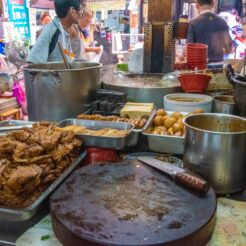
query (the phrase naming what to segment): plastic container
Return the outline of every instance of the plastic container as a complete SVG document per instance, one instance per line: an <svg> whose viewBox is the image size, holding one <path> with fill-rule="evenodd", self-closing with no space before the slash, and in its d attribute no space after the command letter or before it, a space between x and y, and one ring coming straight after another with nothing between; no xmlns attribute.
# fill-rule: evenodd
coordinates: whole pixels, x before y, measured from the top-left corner
<svg viewBox="0 0 246 246"><path fill-rule="evenodd" d="M212 112L213 98L213 97L201 94L181 93L173 93L175 94L171 94L164 96L164 109L167 111L188 112L192 112L198 109L202 109L204 112L208 113Z"/></svg>

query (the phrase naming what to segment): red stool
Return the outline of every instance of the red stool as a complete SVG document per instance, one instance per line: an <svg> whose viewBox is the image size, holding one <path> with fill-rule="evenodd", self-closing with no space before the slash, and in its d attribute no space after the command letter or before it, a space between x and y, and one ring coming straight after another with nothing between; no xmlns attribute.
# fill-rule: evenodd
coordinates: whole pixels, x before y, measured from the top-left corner
<svg viewBox="0 0 246 246"><path fill-rule="evenodd" d="M86 148L87 154L86 158L84 159L83 164L88 165L92 164L96 164L108 162L116 162L120 160L120 159L116 151L115 150L100 148L96 148L88 147L90 148Z"/></svg>

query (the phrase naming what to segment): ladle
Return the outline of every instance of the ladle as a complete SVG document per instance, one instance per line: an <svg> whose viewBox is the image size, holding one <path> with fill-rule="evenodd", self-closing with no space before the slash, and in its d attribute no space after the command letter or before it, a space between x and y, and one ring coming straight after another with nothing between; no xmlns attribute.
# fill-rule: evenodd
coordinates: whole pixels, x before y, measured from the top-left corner
<svg viewBox="0 0 246 246"><path fill-rule="evenodd" d="M60 42L58 42L58 46L63 59L64 64L66 69L71 69L71 66L68 61L66 56L63 51L63 48Z"/></svg>

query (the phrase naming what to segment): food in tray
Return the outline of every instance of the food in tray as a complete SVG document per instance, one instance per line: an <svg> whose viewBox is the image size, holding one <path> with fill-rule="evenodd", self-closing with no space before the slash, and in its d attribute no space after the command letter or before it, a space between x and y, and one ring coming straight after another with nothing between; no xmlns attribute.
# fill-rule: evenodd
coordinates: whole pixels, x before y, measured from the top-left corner
<svg viewBox="0 0 246 246"><path fill-rule="evenodd" d="M77 117L78 119L89 120L107 121L118 122L123 122L131 124L133 124L136 129L142 129L145 125L147 121L145 118L143 118L131 119L114 116L105 116L98 114L90 115L86 115L82 114Z"/></svg>
<svg viewBox="0 0 246 246"><path fill-rule="evenodd" d="M57 127L57 130L60 131L73 131L74 133L78 133L82 131L84 128L85 130L85 127L77 125L68 125L68 126L60 128L61 127Z"/></svg>
<svg viewBox="0 0 246 246"><path fill-rule="evenodd" d="M81 131L80 130L80 134L95 136L106 137L124 137L128 135L129 135L130 131L128 130L121 130L109 128L105 128L100 130L94 130L86 129L86 128Z"/></svg>
<svg viewBox="0 0 246 246"><path fill-rule="evenodd" d="M185 135L185 127L183 123L183 119L187 114L182 113L178 112L169 113L169 114L164 110L163 109L159 109L158 111L157 109L156 115L153 120L152 126L147 129L145 132L149 134L162 135L176 136L180 137ZM201 109L198 109L189 114L191 114L204 113L205 112Z"/></svg>
<svg viewBox="0 0 246 246"><path fill-rule="evenodd" d="M92 130L87 128L83 126L74 125L70 125L63 128L57 128L61 131L73 131L78 134L85 135L95 136L106 137L124 137L128 135L129 135L130 131L128 130L121 130L109 128L106 128L98 130Z"/></svg>
<svg viewBox="0 0 246 246"><path fill-rule="evenodd" d="M74 159L78 157L80 152L81 142L72 131L68 131L62 132L57 130L55 124L50 124L45 122L33 124L33 128L25 128L7 135L0 137L0 206L5 206L13 208L23 208L31 205L52 182L58 178L67 167L71 164Z"/></svg>
<svg viewBox="0 0 246 246"><path fill-rule="evenodd" d="M133 103L129 102L123 107L120 113L120 116L132 119L137 119L141 118L145 116L149 117L151 113L154 108L154 104L152 103Z"/></svg>

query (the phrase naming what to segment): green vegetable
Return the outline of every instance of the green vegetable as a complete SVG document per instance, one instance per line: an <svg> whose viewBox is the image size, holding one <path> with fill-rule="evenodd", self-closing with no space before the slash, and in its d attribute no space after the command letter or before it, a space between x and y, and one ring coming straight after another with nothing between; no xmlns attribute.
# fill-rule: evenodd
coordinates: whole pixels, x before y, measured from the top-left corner
<svg viewBox="0 0 246 246"><path fill-rule="evenodd" d="M41 241L44 241L50 239L50 235L46 235L41 237Z"/></svg>
<svg viewBox="0 0 246 246"><path fill-rule="evenodd" d="M117 65L117 70L119 71L128 72L128 64L122 63L118 64Z"/></svg>

